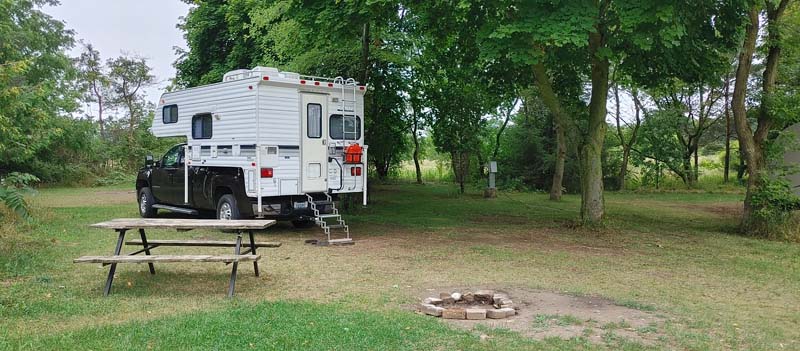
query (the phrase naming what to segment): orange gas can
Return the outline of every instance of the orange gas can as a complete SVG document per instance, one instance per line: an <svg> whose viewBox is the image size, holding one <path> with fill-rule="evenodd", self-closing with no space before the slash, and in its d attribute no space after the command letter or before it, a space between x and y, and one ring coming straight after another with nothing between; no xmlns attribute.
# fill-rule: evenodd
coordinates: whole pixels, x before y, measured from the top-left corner
<svg viewBox="0 0 800 351"><path fill-rule="evenodd" d="M345 149L345 163L350 164L359 164L363 161L361 160L363 151L362 147L356 142Z"/></svg>

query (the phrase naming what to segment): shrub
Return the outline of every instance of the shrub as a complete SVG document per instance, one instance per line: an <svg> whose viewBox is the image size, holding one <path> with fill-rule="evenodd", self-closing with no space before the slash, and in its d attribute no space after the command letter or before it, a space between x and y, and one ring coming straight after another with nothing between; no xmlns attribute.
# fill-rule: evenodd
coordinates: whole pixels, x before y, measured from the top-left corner
<svg viewBox="0 0 800 351"><path fill-rule="evenodd" d="M25 191L30 189L31 185L40 180L37 177L26 173L12 172L0 180L0 201L8 208L12 210L24 219L29 219L31 218L27 203L25 202L24 195ZM2 212L0 212L0 216L2 216Z"/></svg>

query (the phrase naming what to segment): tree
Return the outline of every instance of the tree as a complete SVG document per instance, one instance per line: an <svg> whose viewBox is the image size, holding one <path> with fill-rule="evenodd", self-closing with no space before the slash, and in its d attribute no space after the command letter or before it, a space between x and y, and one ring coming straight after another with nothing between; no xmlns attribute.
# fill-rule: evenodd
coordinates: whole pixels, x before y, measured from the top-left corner
<svg viewBox="0 0 800 351"><path fill-rule="evenodd" d="M622 159L622 163L619 170L619 184L618 186L619 190L626 190L626 185L627 171L629 163L631 151L637 140L639 129L641 125L641 111L644 109L640 100L638 91L634 90L629 93L633 101L634 113L634 118L632 123L627 122L622 116L619 95L619 85L616 81L613 86L615 107L616 134L619 140L623 152Z"/></svg>
<svg viewBox="0 0 800 351"><path fill-rule="evenodd" d="M97 103L98 113L98 123L101 137L105 137L103 113L106 106L107 95L109 94L110 81L104 70L104 66L99 53L91 44L84 44L84 50L79 57L77 61L77 67L79 71L79 78L83 85L85 101Z"/></svg>
<svg viewBox="0 0 800 351"><path fill-rule="evenodd" d="M660 133L672 133L679 144L681 167L678 174L687 186L694 186L699 176L699 165L698 158L701 141L708 130L721 120L719 117L722 112L719 105L720 100L723 96L723 88L716 84L707 86L703 85L695 86L673 86L655 93L653 99L655 104L663 113L674 114L673 125L663 125L671 128L660 131Z"/></svg>
<svg viewBox="0 0 800 351"><path fill-rule="evenodd" d="M117 58L108 60L107 64L109 72L108 77L113 95L113 102L118 105L123 105L127 110L129 137L131 141L134 139L135 131L137 126L145 114L145 109L146 103L143 97L143 89L155 83L155 78L151 73L151 69L144 58L133 56L124 55Z"/></svg>
<svg viewBox="0 0 800 351"><path fill-rule="evenodd" d="M46 181L60 180L67 167L63 167L70 159L60 159L52 156L64 147L74 152L79 146L61 144L66 139L79 135L84 141L88 136L77 132L80 126L75 127L70 115L78 108L77 101L78 91L74 85L75 73L70 59L64 52L73 45L72 31L65 29L63 23L42 12L39 8L45 5L56 5L56 1L32 0L0 1L0 37L2 41L0 48L0 175L13 171L32 173Z"/></svg>
<svg viewBox="0 0 800 351"><path fill-rule="evenodd" d="M734 121L743 159L747 167L748 177L742 222L742 229L752 233L763 233L769 230L769 209L772 196L784 197L785 189L778 194L770 193L770 182L768 150L771 141L770 132L783 129L788 121L782 118L774 108L776 87L783 44L784 29L782 23L787 8L790 4L789 0L778 1L754 1L748 12L748 19L741 49L738 56L738 64L735 75L734 89L731 102ZM756 129L751 128L746 105L748 82L758 41L763 17L766 34L763 48L766 53L760 85L760 94L755 112L757 116ZM787 208L782 208L782 212L786 212Z"/></svg>
<svg viewBox="0 0 800 351"><path fill-rule="evenodd" d="M606 104L609 84L609 69L612 62L616 62L619 70L640 82L662 82L670 77L684 78L688 81L713 73L722 57L720 48L733 44L716 36L716 32L729 24L728 7L736 6L709 1L655 1L621 2L606 0L588 2L516 1L495 2L491 15L495 18L485 32L490 33L485 36L495 42L492 46L492 56L508 58L517 63L533 65L548 61L543 59L553 51L569 48L582 55L575 56L572 60L576 73L588 69L588 79L591 89L585 127L581 133L579 155L581 165L582 191L581 217L585 223L594 224L602 221L604 213L602 163L601 159L607 126L605 121L607 112Z"/></svg>

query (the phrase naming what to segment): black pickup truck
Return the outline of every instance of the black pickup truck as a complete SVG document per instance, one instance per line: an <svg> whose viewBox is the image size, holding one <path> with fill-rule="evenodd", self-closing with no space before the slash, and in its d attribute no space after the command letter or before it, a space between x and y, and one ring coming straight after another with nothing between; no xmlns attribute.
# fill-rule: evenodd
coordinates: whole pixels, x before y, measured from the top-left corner
<svg viewBox="0 0 800 351"><path fill-rule="evenodd" d="M243 219L256 217L257 198L247 196L245 191L244 176L241 168L229 167L190 166L188 180L188 202L185 201L184 169L184 144L174 145L160 160L154 160L151 154L147 156L144 167L139 170L136 182L136 188L140 215L146 218L155 217L159 209L180 213L222 219ZM271 219L290 220L296 227L308 227L314 225L314 217L305 194L296 196L282 196L262 197L262 206L275 210L267 213L262 217ZM327 204L320 201L314 201L318 209L325 213Z"/></svg>

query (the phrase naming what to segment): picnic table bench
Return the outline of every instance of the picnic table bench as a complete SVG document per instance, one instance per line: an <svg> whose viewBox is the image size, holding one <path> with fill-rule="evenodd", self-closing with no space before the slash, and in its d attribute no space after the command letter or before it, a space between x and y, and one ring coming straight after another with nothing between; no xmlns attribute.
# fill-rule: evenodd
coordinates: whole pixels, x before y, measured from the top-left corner
<svg viewBox="0 0 800 351"><path fill-rule="evenodd" d="M148 263L150 274L155 274L154 263L185 262L221 262L232 265L228 294L229 298L233 296L239 262L253 262L255 275L259 276L258 260L262 257L255 251L260 247L273 248L280 247L282 243L274 242L255 242L253 230L261 230L273 225L275 220L216 220L194 219L138 218L122 218L93 224L89 227L98 228L113 229L119 234L114 253L110 256L84 256L74 259L73 263L98 263L111 266L108 275L104 291L104 296L109 296L117 264L122 263ZM148 240L144 229L176 229L180 231L187 231L195 229L217 229L235 232L236 240ZM151 250L161 246L214 247L234 247L234 255L152 255ZM126 232L134 229L138 230L140 239L124 242ZM142 246L142 249L126 254L121 254L123 243L127 245ZM246 250L242 252L242 234L245 230L250 238ZM142 253L146 255L136 256Z"/></svg>

